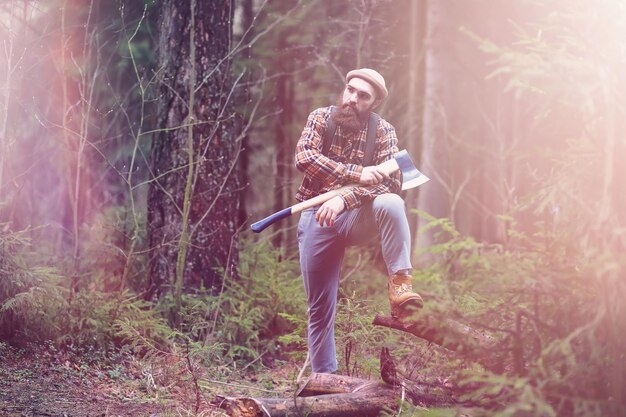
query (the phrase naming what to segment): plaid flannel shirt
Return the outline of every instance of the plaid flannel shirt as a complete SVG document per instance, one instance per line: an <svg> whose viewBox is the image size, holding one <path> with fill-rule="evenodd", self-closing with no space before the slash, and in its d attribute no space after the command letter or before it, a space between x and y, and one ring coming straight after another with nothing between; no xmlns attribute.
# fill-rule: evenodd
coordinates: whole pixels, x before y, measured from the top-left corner
<svg viewBox="0 0 626 417"><path fill-rule="evenodd" d="M334 143L330 148L326 157L322 153L322 147L323 137L333 106L316 109L309 116L301 136L296 146L295 161L296 167L306 175L296 195L297 201L303 201L330 190L336 189L348 184L357 184L361 175L367 137L367 124L357 134L352 134L342 131L341 126L337 126ZM341 193L347 211L360 206L366 201L372 200L378 195L391 192L398 193L401 188L401 174L397 172L390 176L390 179L374 186L356 186ZM372 164L376 165L392 158L394 154L398 152L398 140L393 126L380 117L377 128L375 151ZM313 184L316 180L322 184L321 190L314 190Z"/></svg>

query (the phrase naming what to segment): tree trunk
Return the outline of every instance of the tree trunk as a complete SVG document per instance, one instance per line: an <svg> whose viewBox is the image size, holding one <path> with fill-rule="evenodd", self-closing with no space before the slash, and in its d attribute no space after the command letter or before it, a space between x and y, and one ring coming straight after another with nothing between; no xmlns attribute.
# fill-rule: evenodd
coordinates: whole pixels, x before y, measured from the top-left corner
<svg viewBox="0 0 626 417"><path fill-rule="evenodd" d="M515 159L511 159L515 143L520 139L519 129L511 130L514 100L512 95L504 96L500 93L506 86L484 81L492 70L484 56L476 53L478 42L476 38L497 39L500 44L510 37L510 19L516 20L522 6L479 0L469 3L441 0L427 2L424 98L422 133L423 142L420 167L432 180L419 190L419 209L437 218L450 218L461 233L473 236L476 240L502 241L504 232L498 216L504 212L521 184L512 184L511 171L515 170ZM417 234L417 248L426 248L435 243L435 230ZM419 227L424 226L429 220L420 219ZM486 13L494 18L484 19Z"/></svg>
<svg viewBox="0 0 626 417"><path fill-rule="evenodd" d="M290 110L291 104L287 97L287 85L289 78L287 71L287 64L282 59L279 65L279 74L276 87L276 98L278 103L281 108L281 112L276 120L274 139L275 168L274 191L274 202L273 211L277 212L287 207L286 188L285 180L287 171L292 164L292 158L293 150L287 147L290 142L286 131L288 127ZM285 234L285 228L283 227L276 232L272 240L275 247L281 248ZM285 36L281 36L278 40L278 50L282 51L287 48Z"/></svg>
<svg viewBox="0 0 626 417"><path fill-rule="evenodd" d="M163 4L159 45L160 91L158 114L158 133L154 135L151 160L153 180L150 184L148 199L148 232L149 246L152 250L149 271L149 296L160 296L168 292L174 283L186 288L193 287L217 288L224 275L223 267L228 273L233 273L237 262L237 218L239 209L237 163L240 146L231 99L233 84L230 74L229 52L232 28L232 2L184 0L165 0Z"/></svg>
<svg viewBox="0 0 626 417"><path fill-rule="evenodd" d="M449 200L444 177L447 171L445 164L447 158L441 153L445 140L445 114L442 114L441 91L449 81L442 74L441 67L442 56L447 50L442 39L441 21L445 16L445 2L435 1L428 1L426 15L426 43L424 73L424 103L422 119L422 143L420 159L420 169L431 179L430 183L423 187L419 191L418 209L436 217L449 217ZM432 231L417 234L416 248L424 248L432 246L434 237ZM421 218L417 225L418 230L428 222Z"/></svg>
<svg viewBox="0 0 626 417"><path fill-rule="evenodd" d="M239 173L240 177L239 208L238 223L243 224L248 221L248 198L249 188L250 144L250 136L245 128L242 132L241 147L242 151L239 158ZM241 39L244 43L254 38L254 7L253 0L241 0L240 3L242 19L241 26ZM252 98L250 87L246 87L239 95L238 102L249 102ZM251 69L246 67L246 75L243 81L245 84L252 82ZM252 61L252 48L246 48L246 52L243 52L245 61ZM247 120L243 120L242 123L245 127Z"/></svg>
<svg viewBox="0 0 626 417"><path fill-rule="evenodd" d="M418 169L421 169L421 152L423 140L422 121L424 114L423 104L424 94L424 68L425 28L426 20L425 15L427 2L411 1L410 6L409 33L408 86L406 90L407 116L404 122L405 141L407 150L417 165ZM405 198L408 207L412 209L418 207L418 200L421 188L418 188L406 191ZM416 237L419 217L411 213L408 217L411 233Z"/></svg>

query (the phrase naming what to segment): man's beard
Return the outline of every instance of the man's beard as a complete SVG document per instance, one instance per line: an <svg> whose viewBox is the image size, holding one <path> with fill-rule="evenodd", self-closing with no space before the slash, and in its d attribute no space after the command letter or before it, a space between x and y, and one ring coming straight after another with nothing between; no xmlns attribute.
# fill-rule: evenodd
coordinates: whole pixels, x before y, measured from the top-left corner
<svg viewBox="0 0 626 417"><path fill-rule="evenodd" d="M356 109L348 104L343 104L339 101L331 116L336 124L349 133L355 133L361 130L364 126L369 115L369 111L364 117L358 113Z"/></svg>

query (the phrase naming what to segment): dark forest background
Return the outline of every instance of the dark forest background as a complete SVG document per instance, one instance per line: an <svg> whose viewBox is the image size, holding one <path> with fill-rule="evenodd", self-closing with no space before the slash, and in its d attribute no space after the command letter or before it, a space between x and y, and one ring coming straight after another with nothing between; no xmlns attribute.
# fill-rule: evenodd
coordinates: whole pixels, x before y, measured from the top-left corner
<svg viewBox="0 0 626 417"><path fill-rule="evenodd" d="M20 347L50 339L56 346L94 346L108 351L128 348L144 362L172 356L195 362L215 378L260 365L269 357L301 363L304 359L305 308L297 263L296 215L255 236L248 224L292 204L302 175L294 169L293 150L309 111L336 102L348 70L373 67L385 76L391 94L378 112L396 127L400 143L431 181L405 194L415 244L416 288L437 297L424 311L436 317L458 317L498 339L500 364L492 369L455 363L449 373L485 416L619 416L626 405L625 355L626 240L625 159L626 51L626 5L616 0L484 0L214 1L192 0L11 0L0 4L0 340ZM342 283L338 338L345 372L368 376L377 365L375 346L389 336L372 330L367 317L384 306L384 279L375 247L349 254ZM416 347L398 338L398 349L409 362Z"/></svg>

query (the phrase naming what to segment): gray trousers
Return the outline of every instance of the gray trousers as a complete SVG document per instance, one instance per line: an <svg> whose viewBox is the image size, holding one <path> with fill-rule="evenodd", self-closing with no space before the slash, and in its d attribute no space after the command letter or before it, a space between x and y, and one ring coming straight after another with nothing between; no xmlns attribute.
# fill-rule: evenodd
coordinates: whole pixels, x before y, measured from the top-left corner
<svg viewBox="0 0 626 417"><path fill-rule="evenodd" d="M318 207L302 211L298 227L298 237L301 269L308 306L308 348L313 372L328 373L337 371L337 364L334 333L334 326L341 265L346 247L354 245L366 244L378 235L380 239L383 257L390 275L402 270L411 269L411 240L404 202L399 195L388 193L380 196L358 208L340 213L332 227L321 227L314 218ZM386 288L386 281L381 282L381 288Z"/></svg>

